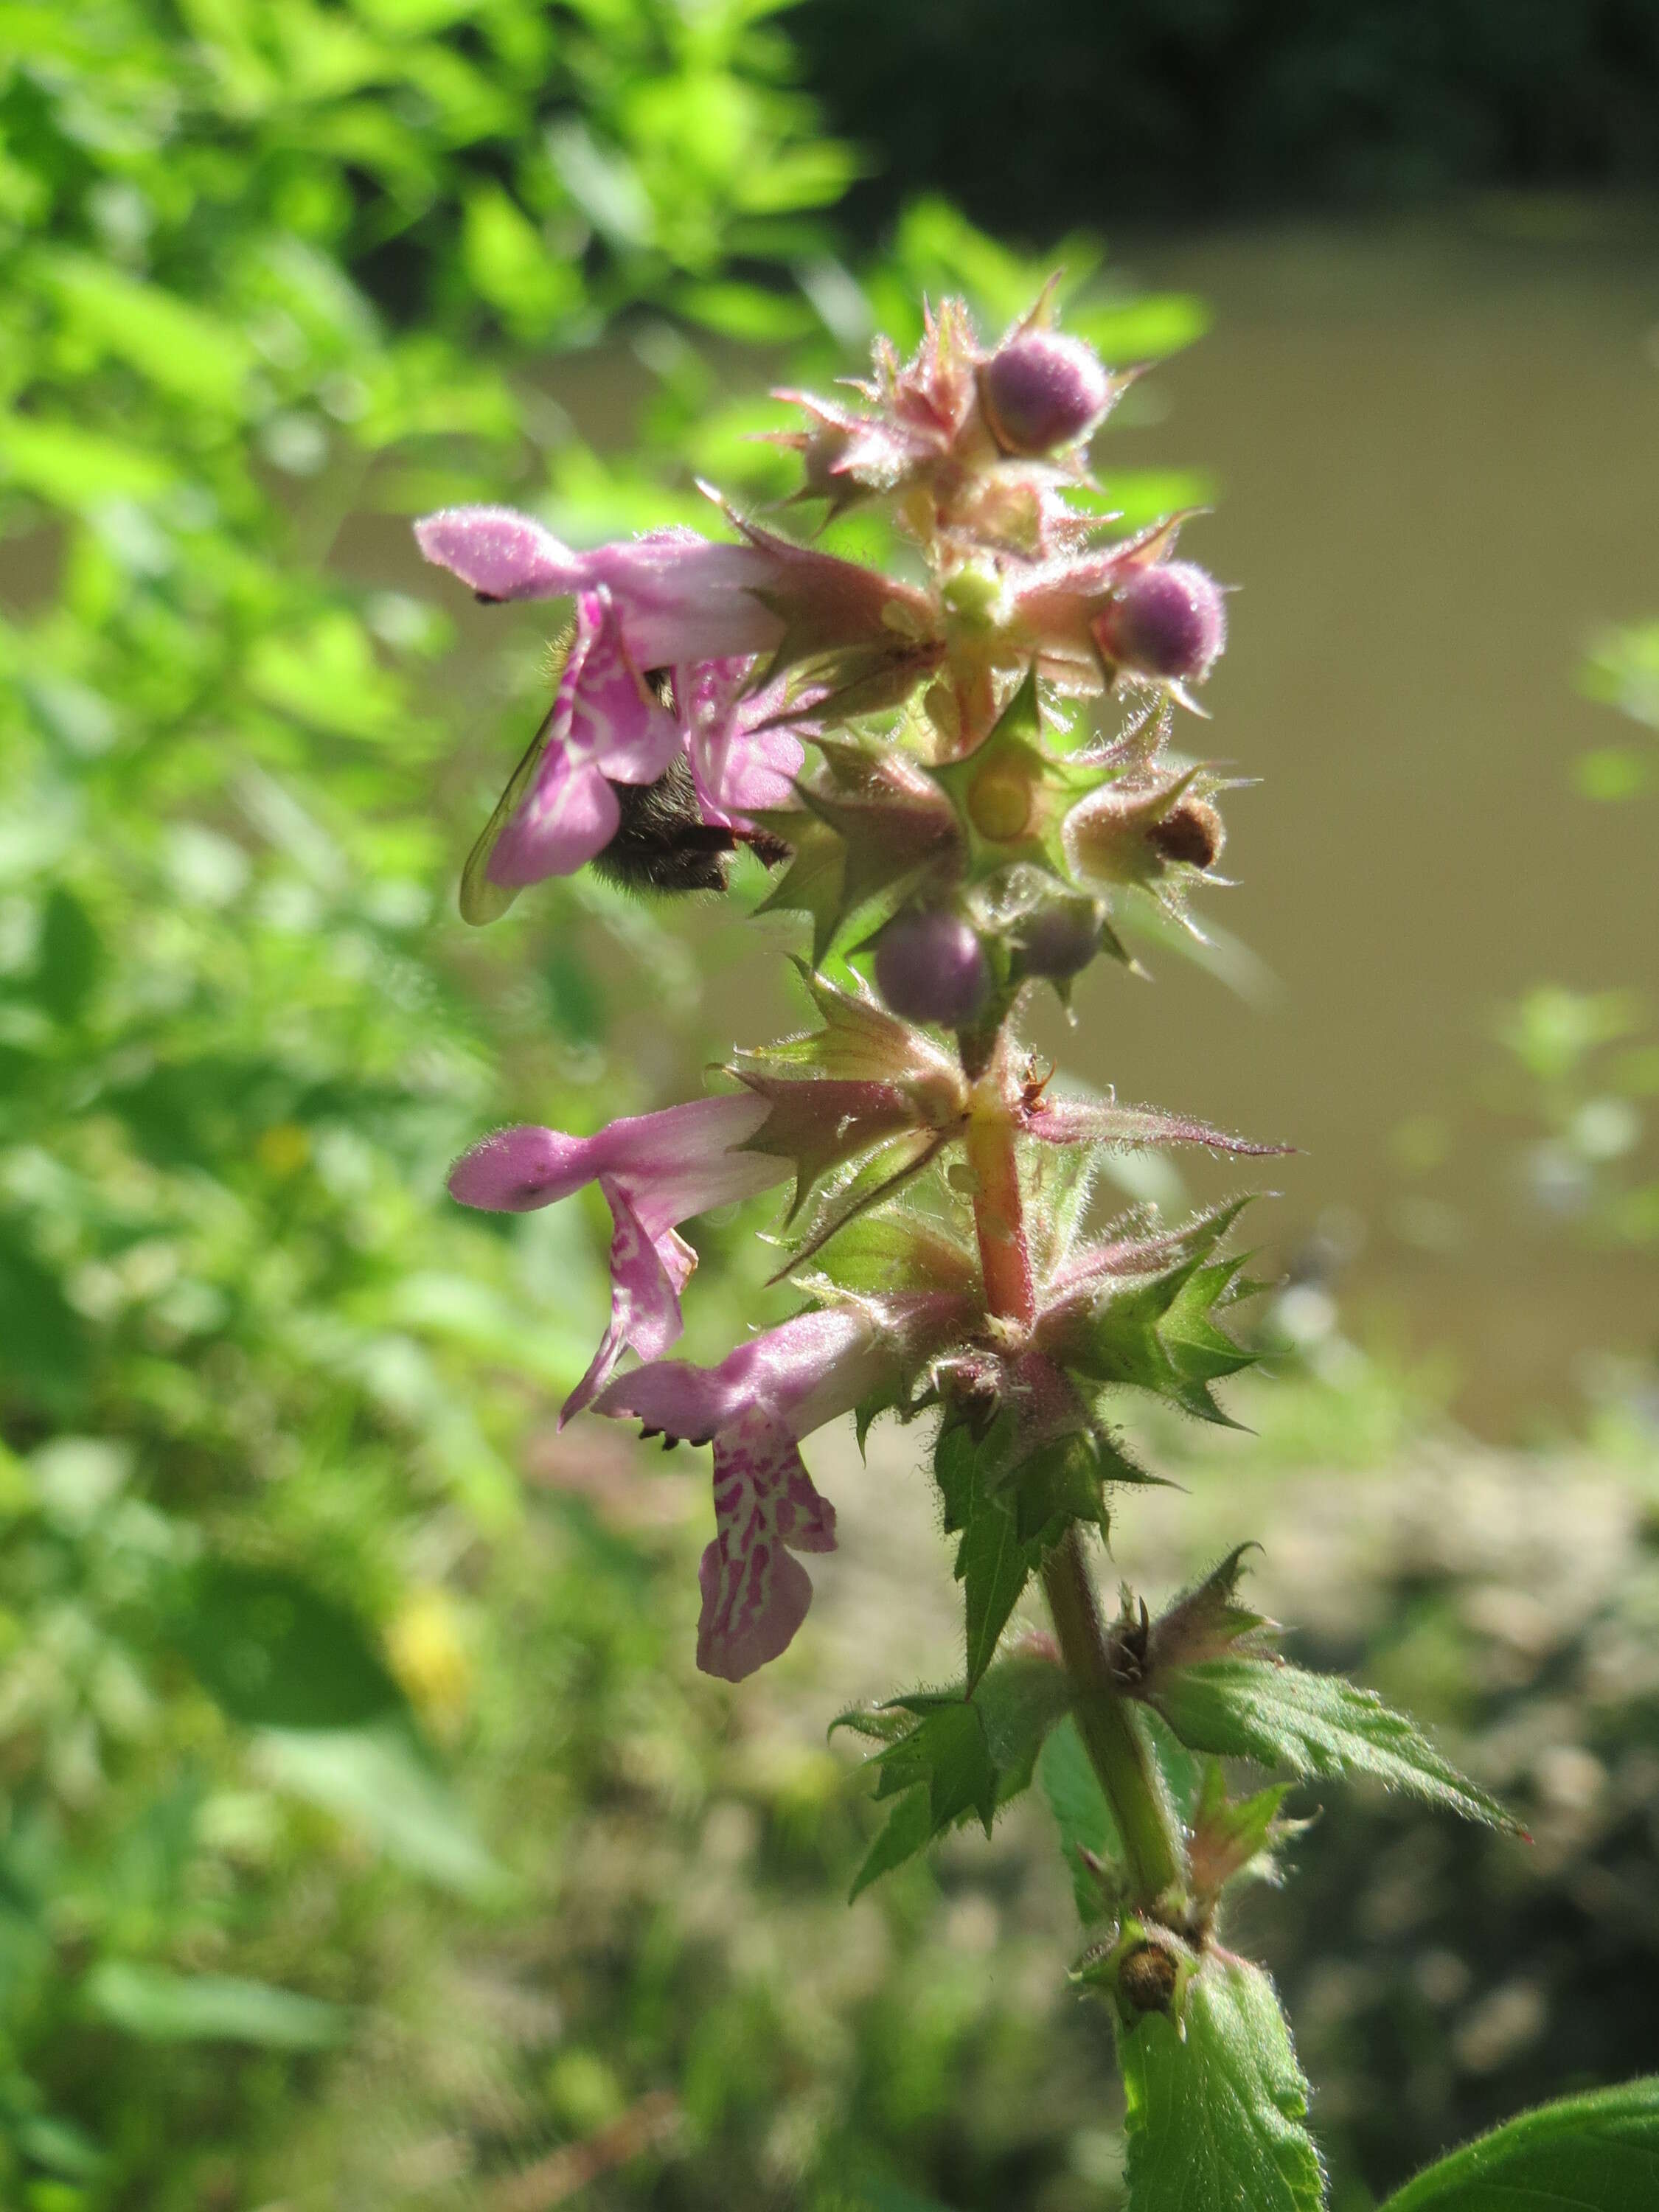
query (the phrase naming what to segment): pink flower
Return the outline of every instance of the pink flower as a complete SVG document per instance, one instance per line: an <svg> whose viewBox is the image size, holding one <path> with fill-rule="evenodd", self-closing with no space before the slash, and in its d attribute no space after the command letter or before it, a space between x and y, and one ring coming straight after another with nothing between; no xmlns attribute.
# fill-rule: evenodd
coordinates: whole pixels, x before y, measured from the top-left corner
<svg viewBox="0 0 1659 2212"><path fill-rule="evenodd" d="M532 519L498 507L444 509L416 523L414 534L427 560L452 570L486 600L544 599L604 588L612 595L626 650L641 671L763 652L791 661L824 653L850 651L861 677L872 656L878 663L913 658L917 640L933 629L932 605L924 593L871 569L775 536L732 515L746 542L716 544L684 529L669 529L582 552L568 548Z"/></svg>
<svg viewBox="0 0 1659 2212"><path fill-rule="evenodd" d="M611 1320L591 1366L562 1410L561 1423L593 1401L627 1346L654 1359L682 1334L680 1294L696 1265L696 1253L676 1231L682 1221L763 1190L788 1172L786 1162L737 1148L755 1134L769 1111L767 1103L747 1093L705 1099L611 1123L592 1138L580 1139L539 1126L520 1125L495 1133L465 1154L451 1171L447 1188L459 1202L486 1210L524 1212L551 1203L597 1180L611 1209L615 1228L611 1253Z"/></svg>
<svg viewBox="0 0 1659 2212"><path fill-rule="evenodd" d="M599 1413L641 1421L647 1434L713 1445L716 1534L702 1556L697 1663L703 1672L739 1680L786 1650L809 1609L812 1584L792 1553L835 1548L835 1510L816 1491L797 1448L802 1437L853 1407L941 1340L963 1319L967 1301L945 1293L920 1293L805 1313L741 1345L714 1368L657 1360L611 1382L594 1402Z"/></svg>
<svg viewBox="0 0 1659 2212"><path fill-rule="evenodd" d="M502 507L471 507L442 510L415 524L416 541L428 561L449 569L486 600L548 599L601 588L611 592L618 609L626 645L637 666L652 670L684 659L765 651L778 643L784 624L755 594L774 580L773 565L751 545L713 543L678 527L649 532L633 541L582 551L570 550L532 519Z"/></svg>
<svg viewBox="0 0 1659 2212"><path fill-rule="evenodd" d="M787 807L795 803L793 785L805 760L801 735L816 735L817 724L810 718L822 687L791 700L781 679L750 690L758 665L753 660L730 658L679 666L673 673L673 692L703 819L728 827L745 827L753 813Z"/></svg>
<svg viewBox="0 0 1659 2212"><path fill-rule="evenodd" d="M653 696L629 654L608 590L582 592L576 602L576 628L551 710L544 726L542 750L529 791L499 834L485 872L499 885L517 887L573 872L604 849L617 834L622 818L614 784L650 784L665 774L679 748L680 733L674 719Z"/></svg>

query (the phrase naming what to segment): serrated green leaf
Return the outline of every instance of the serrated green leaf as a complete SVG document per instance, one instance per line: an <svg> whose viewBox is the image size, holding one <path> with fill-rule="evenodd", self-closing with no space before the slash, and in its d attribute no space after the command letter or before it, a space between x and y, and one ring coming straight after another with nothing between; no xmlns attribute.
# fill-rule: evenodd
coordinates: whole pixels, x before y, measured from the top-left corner
<svg viewBox="0 0 1659 2212"><path fill-rule="evenodd" d="M1211 1395L1211 1384L1253 1364L1258 1355L1241 1346L1213 1321L1214 1311L1231 1303L1242 1260L1232 1258L1210 1259L1209 1255L1247 1200L1239 1200L1204 1217L1171 1241L1176 1256L1158 1272L1133 1278L1124 1266L1101 1279L1098 1300L1068 1322L1060 1356L1072 1370L1100 1382L1143 1389L1209 1422L1236 1426Z"/></svg>
<svg viewBox="0 0 1659 2212"><path fill-rule="evenodd" d="M995 1804L995 1778L980 1711L971 1699L940 1694L908 1703L917 1714L915 1728L878 1755L877 1798L881 1801L922 1784L927 1789L932 1832L937 1833L971 1811L977 1814L988 1835Z"/></svg>
<svg viewBox="0 0 1659 2212"><path fill-rule="evenodd" d="M1132 1479L1112 1470L1130 1466L1097 1431L1080 1429L1048 1441L1020 1466L1012 1488L1018 1535L1022 1543L1041 1547L1058 1540L1073 1521L1096 1525L1104 1534L1109 1522L1104 1492L1105 1480Z"/></svg>
<svg viewBox="0 0 1659 2212"><path fill-rule="evenodd" d="M1070 888L1073 880L1061 836L1063 819L1082 798L1107 781L1109 772L1094 764L1059 757L1045 747L1035 672L1029 672L990 732L970 755L927 771L952 802L967 849L969 881L985 881L1018 866L1037 869ZM1004 806L1024 825L1006 836L988 834ZM998 797L986 803L993 789Z"/></svg>
<svg viewBox="0 0 1659 2212"><path fill-rule="evenodd" d="M1085 1856L1085 1852L1110 1865L1121 1861L1122 1852L1118 1828L1074 1722L1066 1716L1047 1735L1038 1762L1037 1776L1060 1832L1062 1852L1070 1870L1079 1915L1085 1925L1100 1920L1105 1903L1099 1881ZM1176 1814L1185 1821L1189 1819L1200 1783L1197 1764L1152 1712L1146 1732L1161 1779Z"/></svg>
<svg viewBox="0 0 1659 2212"><path fill-rule="evenodd" d="M1019 1536L1016 1495L1011 1489L992 1492L986 1479L985 1464L994 1456L995 1429L982 1445L975 1443L964 1425L955 1425L942 1432L936 1452L934 1470L945 1501L945 1531L960 1534L953 1573L964 1588L967 1677L971 1688L991 1662L999 1639L1035 1566L1036 1547Z"/></svg>
<svg viewBox="0 0 1659 2212"><path fill-rule="evenodd" d="M1625 2085L1560 2100L1523 2114L1437 2162L1389 2199L1381 2212L1649 2212L1659 2201L1659 2076L1648 2076Z"/></svg>
<svg viewBox="0 0 1659 2212"><path fill-rule="evenodd" d="M786 815L759 817L767 829L783 822L789 826L775 830L791 844L793 856L781 878L755 910L757 915L777 912L804 912L812 923L812 966L821 966L835 943L842 913L845 849L840 838L823 822L796 813Z"/></svg>
<svg viewBox="0 0 1659 2212"><path fill-rule="evenodd" d="M1279 1809L1292 1784L1275 1784L1243 1799L1231 1799L1219 1761L1206 1760L1188 1840L1188 1861L1195 1892L1201 1897L1216 1897L1228 1883L1248 1873L1270 1879L1274 1872L1271 1854L1276 1844L1308 1824L1279 1820Z"/></svg>
<svg viewBox="0 0 1659 2212"><path fill-rule="evenodd" d="M1221 1757L1245 1757L1265 1767L1323 1779L1366 1774L1477 1821L1518 1833L1518 1825L1500 1803L1459 1772L1409 1718L1389 1709L1375 1692L1336 1675L1313 1674L1270 1659L1237 1656L1208 1661L1178 1670L1152 1685L1152 1700L1181 1741L1193 1750Z"/></svg>
<svg viewBox="0 0 1659 2212"><path fill-rule="evenodd" d="M854 1903L862 1892L883 1875L897 1868L922 1850L933 1837L927 1794L918 1791L904 1796L896 1806L857 1871L848 1892L848 1904Z"/></svg>
<svg viewBox="0 0 1659 2212"><path fill-rule="evenodd" d="M1241 1960L1224 1966L1212 1959L1188 1985L1182 2027L1169 2015L1150 2011L1119 2031L1119 2052L1126 2093L1129 2212L1318 2212L1325 2199L1319 2155L1306 2127L1308 2090L1271 1984L1262 1971Z"/></svg>
<svg viewBox="0 0 1659 2212"><path fill-rule="evenodd" d="M1016 1650L988 1671L973 1699L981 1717L988 1751L997 1776L997 1804L1001 1805L1030 1787L1038 1758L1050 1733L1069 1708L1073 1692L1068 1675L1054 1661L1036 1652Z"/></svg>
<svg viewBox="0 0 1659 2212"><path fill-rule="evenodd" d="M996 1809L1029 1786L1045 1737L1070 1703L1070 1685L1063 1671L1046 1657L1030 1652L1012 1654L989 1671L970 1698L961 1688L908 1693L880 1707L852 1709L833 1723L884 1745L872 1762L877 1771L876 1799L900 1801L855 1877L852 1895L971 1814L989 1834Z"/></svg>

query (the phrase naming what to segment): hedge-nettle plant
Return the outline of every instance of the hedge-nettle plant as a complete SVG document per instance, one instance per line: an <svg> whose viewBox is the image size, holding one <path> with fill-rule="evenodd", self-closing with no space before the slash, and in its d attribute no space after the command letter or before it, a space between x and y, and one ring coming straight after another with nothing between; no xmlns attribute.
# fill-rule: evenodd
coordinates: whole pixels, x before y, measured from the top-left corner
<svg viewBox="0 0 1659 2212"><path fill-rule="evenodd" d="M854 1893L960 1822L993 1819L1041 1770L1090 1937L1076 1972L1111 2008L1128 2092L1131 2197L1147 2207L1303 2207L1322 2194L1302 2081L1267 1977L1224 1947L1229 1893L1274 1870L1292 1780L1367 1771L1482 1821L1505 1817L1406 1720L1353 1685L1288 1665L1239 1589L1243 1546L1173 1601L1103 1603L1096 1582L1111 1504L1150 1477L1113 1425L1124 1393L1145 1392L1205 1421L1225 1421L1213 1389L1252 1358L1231 1328L1249 1281L1224 1248L1243 1200L1171 1227L1144 1208L1097 1227L1088 1208L1094 1166L1109 1149L1172 1143L1243 1156L1269 1152L1181 1115L1064 1092L1019 1033L1034 994L1068 994L1093 960L1132 966L1119 926L1139 901L1182 921L1222 854L1221 775L1176 750L1176 709L1190 707L1224 643L1224 596L1206 571L1174 556L1180 516L1118 540L1084 502L1089 440L1128 381L1050 325L1048 300L988 351L958 302L945 303L908 363L883 342L854 404L799 396L804 491L831 512L881 499L915 558L902 581L732 515L735 541L674 530L574 552L526 515L484 507L437 513L416 526L422 550L488 600L574 599L555 702L465 872L463 912L486 921L526 884L592 863L657 889L720 888L739 844L778 872L765 906L809 918L800 973L817 1026L733 1060L723 1091L579 1137L530 1126L490 1134L455 1166L449 1188L467 1206L525 1211L597 1182L614 1218L610 1325L565 1409L638 1423L645 1434L713 1449L713 1534L702 1559L698 1665L735 1682L777 1657L804 1626L812 1588L798 1554L834 1548L836 1515L809 1474L802 1443L839 1415L925 1425L965 1614L955 1681L840 1717L869 1741L884 1819ZM696 1256L679 1226L700 1213L787 1182L787 1276L803 1309L705 1369L668 1358ZM1030 1583L1046 1598L1053 1633L1010 1629ZM1227 1763L1250 1762L1282 1778L1253 1788Z"/></svg>

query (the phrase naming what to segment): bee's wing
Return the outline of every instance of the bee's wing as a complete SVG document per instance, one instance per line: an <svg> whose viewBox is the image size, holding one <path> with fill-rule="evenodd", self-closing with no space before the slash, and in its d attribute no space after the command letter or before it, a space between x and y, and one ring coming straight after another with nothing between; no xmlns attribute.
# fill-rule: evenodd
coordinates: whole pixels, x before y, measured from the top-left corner
<svg viewBox="0 0 1659 2212"><path fill-rule="evenodd" d="M554 715L550 709L524 754L484 830L472 848L462 872L458 903L462 918L471 925L484 925L505 913L516 897L518 887L497 884L486 873L495 844L520 806L534 778Z"/></svg>

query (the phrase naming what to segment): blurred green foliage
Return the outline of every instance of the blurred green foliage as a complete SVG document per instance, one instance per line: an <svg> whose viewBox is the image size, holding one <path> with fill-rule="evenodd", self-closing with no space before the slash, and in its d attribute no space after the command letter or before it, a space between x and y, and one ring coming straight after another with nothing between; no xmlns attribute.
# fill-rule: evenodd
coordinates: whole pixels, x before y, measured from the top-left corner
<svg viewBox="0 0 1659 2212"><path fill-rule="evenodd" d="M507 1224L462 1214L441 1196L447 1161L490 1122L522 1115L590 1127L705 1056L696 975L678 927L588 884L553 885L485 942L449 921L458 862L522 737L540 638L504 617L508 698L440 688L457 628L418 583L402 519L445 499L521 496L582 535L695 513L694 472L782 491L759 388L787 341L813 374L838 371L878 322L907 337L923 287L965 289L993 323L1024 309L1044 277L931 200L909 210L884 260L854 272L826 218L858 160L818 131L770 0L84 0L0 7L0 273L7 409L0 430L0 2201L36 2212L184 2212L309 2189L307 2203L557 2202L560 2146L591 2136L616 2160L659 2142L650 2096L668 2088L684 2118L673 2164L644 2162L642 2189L665 2203L759 2203L790 2172L830 2204L909 2203L882 2171L953 2164L967 2197L991 2198L1007 2142L1053 2166L1042 2104L959 2141L971 2051L1018 2035L902 1886L856 1986L829 1996L780 1964L790 1947L836 1961L860 1827L826 1753L762 1754L690 1669L696 1482L641 1485L625 1442L532 1441L585 1361L604 1309L602 1247L579 1207ZM1194 302L1120 301L1097 287L1091 328L1122 358L1182 343L1202 320ZM610 336L597 381L628 386L604 458L551 389L547 363ZM736 1332L734 1233L708 1235L704 1323ZM624 1012L656 1057L631 1061Z"/></svg>
<svg viewBox="0 0 1659 2212"><path fill-rule="evenodd" d="M1649 1102L1659 1095L1659 1043L1652 1034L1651 1012L1638 993L1625 988L1588 992L1541 983L1503 1012L1497 1035L1525 1090L1515 1104L1542 1130L1520 1155L1522 1185L1538 1209L1606 1247L1643 1247L1659 1242L1659 1181L1654 1176ZM1579 680L1586 696L1617 709L1650 740L1659 732L1659 623L1607 629L1595 642ZM1602 805L1635 799L1651 788L1655 775L1655 745L1637 740L1583 752L1574 766L1579 795Z"/></svg>
<svg viewBox="0 0 1659 2212"><path fill-rule="evenodd" d="M1659 622L1606 630L1595 641L1581 675L1581 688L1589 698L1612 707L1638 724L1650 741L1659 736ZM1582 756L1577 765L1577 782L1583 796L1603 801L1618 801L1651 788L1659 773L1659 759L1651 741L1645 745L1625 744L1595 748Z"/></svg>

